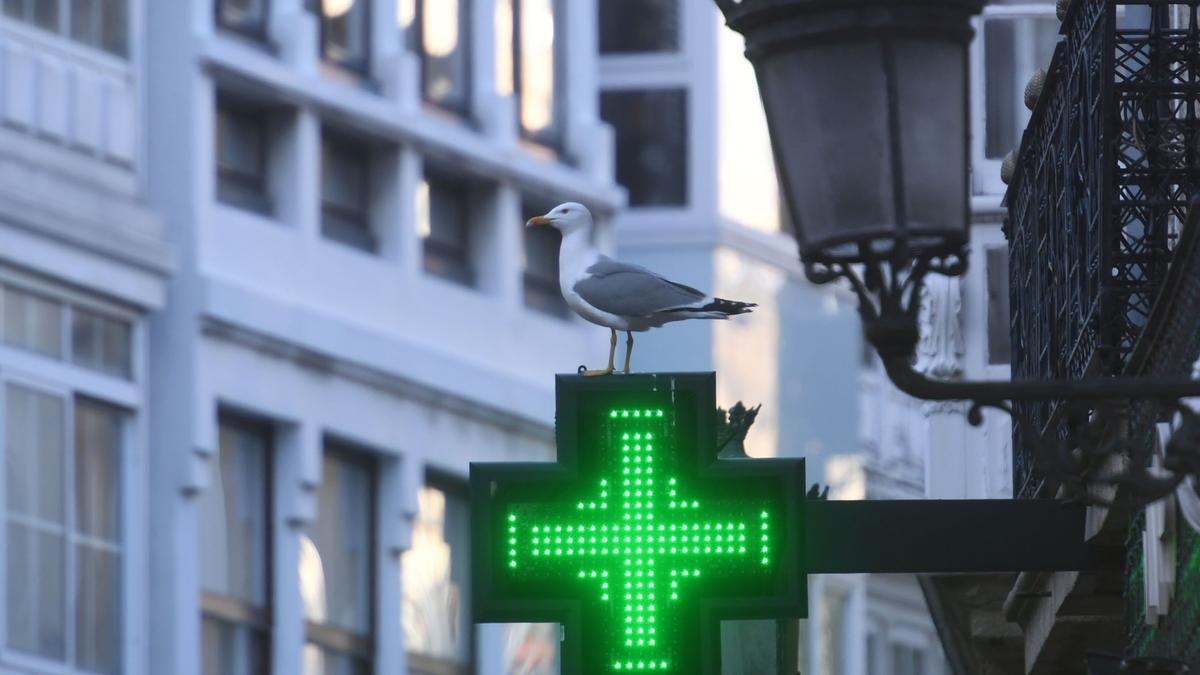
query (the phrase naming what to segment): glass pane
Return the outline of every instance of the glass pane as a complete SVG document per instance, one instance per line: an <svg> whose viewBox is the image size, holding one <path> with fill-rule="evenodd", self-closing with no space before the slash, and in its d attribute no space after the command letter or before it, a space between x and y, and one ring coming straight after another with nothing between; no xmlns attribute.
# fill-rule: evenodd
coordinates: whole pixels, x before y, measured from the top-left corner
<svg viewBox="0 0 1200 675"><path fill-rule="evenodd" d="M326 58L339 64L357 70L365 70L367 62L368 18L368 0L323 0L321 4L322 14L321 19L323 52Z"/></svg>
<svg viewBox="0 0 1200 675"><path fill-rule="evenodd" d="M101 0L71 0L69 17L70 23L70 38L85 44L95 46L99 45Z"/></svg>
<svg viewBox="0 0 1200 675"><path fill-rule="evenodd" d="M25 19L25 7L26 3L32 0L3 0L3 11L6 16L12 17L21 20Z"/></svg>
<svg viewBox="0 0 1200 675"><path fill-rule="evenodd" d="M342 452L327 452L324 458L321 484L318 491L318 515L309 535L302 540L300 562L301 592L308 620L316 623L329 624L358 634L369 635L371 628L372 519L373 487L370 470L362 464L348 459Z"/></svg>
<svg viewBox="0 0 1200 675"><path fill-rule="evenodd" d="M514 94L516 89L515 85L516 79L514 56L516 52L515 35L515 24L514 3L518 0L495 0L494 29L494 37L496 45L495 60L495 76L497 93L504 97Z"/></svg>
<svg viewBox="0 0 1200 675"><path fill-rule="evenodd" d="M682 90L662 89L655 90L606 91L601 94L601 115L604 121L612 125L616 136L616 165L618 182L628 189L630 206L665 206L686 204L687 156L686 150L687 126L686 92Z"/></svg>
<svg viewBox="0 0 1200 675"><path fill-rule="evenodd" d="M303 654L303 675L370 675L371 671L370 665L362 659L350 655L337 652L312 644L305 644Z"/></svg>
<svg viewBox="0 0 1200 675"><path fill-rule="evenodd" d="M80 534L117 544L120 538L120 497L122 490L121 471L121 414L116 408L83 399L77 399L75 409L75 481L76 529Z"/></svg>
<svg viewBox="0 0 1200 675"><path fill-rule="evenodd" d="M32 4L33 16L33 23L38 26L50 31L59 32L59 0L26 0Z"/></svg>
<svg viewBox="0 0 1200 675"><path fill-rule="evenodd" d="M266 18L267 0L219 0L217 13L218 23L225 27L254 33L261 32L265 27Z"/></svg>
<svg viewBox="0 0 1200 675"><path fill-rule="evenodd" d="M63 586L66 577L64 559L64 543L61 535L38 531L11 523L7 527L7 556L6 605L8 620L6 641L8 646L14 649L57 660L65 658L65 594Z"/></svg>
<svg viewBox="0 0 1200 675"><path fill-rule="evenodd" d="M121 618L120 613L121 602L120 558L118 554L86 545L76 546L75 609L75 664L90 671L114 675L120 671Z"/></svg>
<svg viewBox="0 0 1200 675"><path fill-rule="evenodd" d="M265 634L242 626L210 617L204 617L202 627L202 675L260 675L268 672L268 662L269 646Z"/></svg>
<svg viewBox="0 0 1200 675"><path fill-rule="evenodd" d="M129 322L105 316L76 306L72 308L71 317L72 339L71 343L72 361L79 365L106 373L123 377L129 377L131 354L131 327Z"/></svg>
<svg viewBox="0 0 1200 675"><path fill-rule="evenodd" d="M1009 364L1011 353L1010 298L1009 291L1008 250L1004 247L987 248L986 255L987 289L988 351L990 364Z"/></svg>
<svg viewBox="0 0 1200 675"><path fill-rule="evenodd" d="M676 51L679 46L679 0L602 0L598 3L599 17L599 45L601 54Z"/></svg>
<svg viewBox="0 0 1200 675"><path fill-rule="evenodd" d="M267 454L269 450L268 430L253 425L223 420L220 426L218 465L211 474L209 487L200 497L202 536L201 555L202 587L206 591L235 598L264 608L267 604L268 552L267 532L269 508L268 495Z"/></svg>
<svg viewBox="0 0 1200 675"><path fill-rule="evenodd" d="M423 84L425 97L432 102L460 111L465 111L468 99L469 53L467 0L425 0L423 6Z"/></svg>
<svg viewBox="0 0 1200 675"><path fill-rule="evenodd" d="M63 403L61 399L16 385L9 385L6 390L6 430L7 502L12 513L34 517L45 523L61 527L64 521L64 469L65 453L64 432L65 416Z"/></svg>
<svg viewBox="0 0 1200 675"><path fill-rule="evenodd" d="M355 213L365 213L367 209L367 194L368 162L366 150L360 146L326 138L322 144L322 197L324 202Z"/></svg>
<svg viewBox="0 0 1200 675"><path fill-rule="evenodd" d="M102 359L102 370L107 373L124 377L129 377L131 373L132 343L132 325L128 322L106 317L103 326L104 333Z"/></svg>
<svg viewBox="0 0 1200 675"><path fill-rule="evenodd" d="M62 317L63 309L61 303L9 286L4 286L4 306L3 337L4 341L15 346L32 350L45 355L60 358L63 352L62 337Z"/></svg>
<svg viewBox="0 0 1200 675"><path fill-rule="evenodd" d="M997 17L988 19L984 24L985 81L985 153L988 158L999 159L1018 146L1031 112L1024 106L1024 89L1032 73L1050 62L1058 37L1059 23L1054 15L1033 17Z"/></svg>
<svg viewBox="0 0 1200 675"><path fill-rule="evenodd" d="M560 639L560 624L532 623L509 624L507 632L506 647L506 667L505 672L509 675L558 675L560 670L558 663L558 650Z"/></svg>
<svg viewBox="0 0 1200 675"><path fill-rule="evenodd" d="M217 163L220 170L233 173L251 180L262 180L265 167L265 125L260 116L250 111L221 106L217 112L216 147Z"/></svg>
<svg viewBox="0 0 1200 675"><path fill-rule="evenodd" d="M107 52L120 56L126 55L128 50L128 31L127 0L99 0L102 4L100 20L100 39L99 46Z"/></svg>
<svg viewBox="0 0 1200 675"><path fill-rule="evenodd" d="M465 500L456 498L437 488L426 486L419 491L419 511L413 529L412 548L402 555L401 579L404 589L402 622L405 632L405 643L408 651L461 664L470 662L469 601L467 579L469 560L467 506Z"/></svg>
<svg viewBox="0 0 1200 675"><path fill-rule="evenodd" d="M71 313L71 341L72 361L78 365L98 370L101 361L102 343L103 337L102 316L77 307Z"/></svg>
<svg viewBox="0 0 1200 675"><path fill-rule="evenodd" d="M519 116L521 130L530 137L552 144L557 144L559 118L556 99L558 62L555 46L556 39L555 0L520 0L518 33L520 41L518 58L519 68Z"/></svg>

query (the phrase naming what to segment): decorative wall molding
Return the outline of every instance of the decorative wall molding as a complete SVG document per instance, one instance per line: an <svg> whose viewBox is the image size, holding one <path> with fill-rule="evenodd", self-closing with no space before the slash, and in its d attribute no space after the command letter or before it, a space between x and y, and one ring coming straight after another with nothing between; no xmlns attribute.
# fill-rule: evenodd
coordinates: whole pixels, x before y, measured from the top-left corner
<svg viewBox="0 0 1200 675"><path fill-rule="evenodd" d="M962 323L962 298L961 283L958 278L938 275L929 275L921 289L920 300L920 338L917 349L917 369L924 374L934 378L947 379L963 375L965 348Z"/></svg>

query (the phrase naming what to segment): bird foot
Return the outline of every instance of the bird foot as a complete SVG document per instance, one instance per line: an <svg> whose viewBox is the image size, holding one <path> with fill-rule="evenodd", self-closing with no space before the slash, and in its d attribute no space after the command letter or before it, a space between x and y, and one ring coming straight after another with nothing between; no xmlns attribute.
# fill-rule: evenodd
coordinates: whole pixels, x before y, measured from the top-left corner
<svg viewBox="0 0 1200 675"><path fill-rule="evenodd" d="M614 369L610 367L604 369L588 370L581 367L578 372L578 374L586 377L603 376L614 374Z"/></svg>

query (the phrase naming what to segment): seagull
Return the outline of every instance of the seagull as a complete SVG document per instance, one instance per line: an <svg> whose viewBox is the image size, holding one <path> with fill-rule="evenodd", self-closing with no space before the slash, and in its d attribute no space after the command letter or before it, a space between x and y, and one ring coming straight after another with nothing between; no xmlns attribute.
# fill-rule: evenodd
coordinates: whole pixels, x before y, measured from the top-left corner
<svg viewBox="0 0 1200 675"><path fill-rule="evenodd" d="M559 281L561 291L568 306L587 321L610 328L611 335L608 365L603 369L582 371L587 377L613 374L618 331L625 331L628 337L623 374L629 374L634 332L643 332L670 322L688 319L723 319L752 311L756 304L713 297L689 286L669 280L644 267L615 260L602 254L592 246L589 238L594 219L588 209L579 203L567 202L557 206L544 215L530 218L525 226L553 226L562 233L559 257Z"/></svg>

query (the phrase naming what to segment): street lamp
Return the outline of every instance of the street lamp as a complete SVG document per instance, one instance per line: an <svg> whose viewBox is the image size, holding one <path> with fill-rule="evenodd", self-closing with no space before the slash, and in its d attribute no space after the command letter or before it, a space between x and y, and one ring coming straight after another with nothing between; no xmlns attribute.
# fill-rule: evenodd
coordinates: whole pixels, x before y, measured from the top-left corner
<svg viewBox="0 0 1200 675"><path fill-rule="evenodd" d="M1200 395L1200 382L1184 378L1108 377L1077 381L966 382L929 379L912 367L918 336L919 293L928 272L957 276L966 270L969 218L968 191L968 46L973 34L970 21L982 8L983 0L716 0L730 27L746 38L746 56L755 68L775 156L806 274L816 284L846 278L859 298L865 336L878 351L891 381L901 390L923 400L973 400L972 417L977 420L980 405L1008 409L1008 400L1177 399Z"/></svg>

